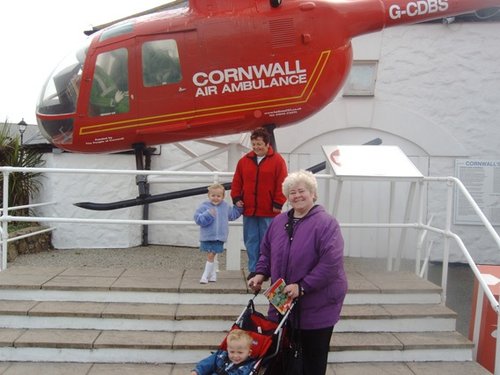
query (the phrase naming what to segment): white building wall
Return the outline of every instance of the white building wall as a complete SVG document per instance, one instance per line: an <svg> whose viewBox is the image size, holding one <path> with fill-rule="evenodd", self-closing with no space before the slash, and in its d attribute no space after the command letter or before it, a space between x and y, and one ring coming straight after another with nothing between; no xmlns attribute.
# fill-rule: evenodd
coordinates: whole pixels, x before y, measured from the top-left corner
<svg viewBox="0 0 500 375"><path fill-rule="evenodd" d="M419 139L418 145L424 149L430 157L428 174L432 176L455 175L454 163L456 158L487 159L499 159L500 120L498 114L500 107L500 68L498 64L500 56L500 23L465 23L445 25L436 24L413 26L401 30L395 29L385 31L382 46L380 73L376 94L377 100L385 101L408 112L416 112L430 123L449 133L453 140L447 143L435 136L435 131L429 128L421 134L427 139ZM499 251L494 246L490 237L483 228L471 225L462 225L451 228L462 235L474 258L480 263L497 263L500 259ZM436 224L444 221L442 189L429 190L428 212L442 213L437 217ZM453 248L452 260L464 260L457 250ZM445 152L441 151L455 142L459 143ZM441 253L435 252L433 257L441 259Z"/></svg>
<svg viewBox="0 0 500 375"><path fill-rule="evenodd" d="M487 159L500 159L498 148L500 130L498 114L500 106L500 23L462 23L450 25L431 24L396 27L353 40L355 60L379 60L375 97L343 97L339 95L336 100L316 115L294 126L278 129L276 133L279 151L288 159L291 170L310 166L323 160L321 144L360 144L380 136L384 145L395 144L414 160L422 172L431 176L449 176L455 173L454 163L456 158ZM135 197L138 191L132 178L111 184L76 178L69 179L54 178L46 183L44 196L52 196L69 202L73 199L89 201L110 201ZM124 247L138 245L140 236L138 228L115 228L108 233L106 228L99 228L99 236L94 226L77 226L71 230L69 225L54 234L54 246L62 248L89 247ZM63 154L53 156L49 166L68 166L90 168L134 168L134 158L129 155L100 156ZM482 263L500 263L500 254L484 231L477 226L461 225L451 228L463 236L476 261ZM174 201L158 203L151 206L151 218L190 220L195 208L204 197L192 197ZM194 246L198 244L198 228L168 228L152 226L150 230L150 243ZM357 202L358 206L347 205L342 214L350 216L359 209L358 191L362 191L364 199L383 202L384 191L367 185L352 191L348 202ZM189 157L170 145L163 145L161 156L153 156L152 170L165 168ZM442 225L444 219L443 206L444 199L443 188L430 186L428 190L428 217L432 211L438 214L435 222ZM382 248L371 250L349 249L354 254L369 256L384 256L383 242L388 233L372 233L355 246L365 247L375 237ZM97 213L99 217L121 215L131 218L141 218L141 210L131 209ZM152 186L152 194L192 187L180 184ZM384 216L376 205L366 204L363 208L367 217ZM222 170L227 170L227 161L222 155L211 161ZM461 261L465 259L453 245L451 261ZM433 259L442 259L442 250L438 246L433 252ZM62 216L78 214L73 206L68 212L57 212ZM76 185L83 197L65 196L69 192L77 191ZM208 147L187 143L200 153ZM238 136L226 137L223 141L238 140ZM207 170L198 164L189 169ZM400 198L406 199L403 187ZM408 250L408 256L412 256L414 250ZM369 209L377 210L369 214Z"/></svg>
<svg viewBox="0 0 500 375"><path fill-rule="evenodd" d="M92 219L141 219L141 208L137 207L110 211L92 211L79 208L73 204L81 202L93 202L100 203L117 201L137 197L137 191L134 176L97 174L93 175L83 174L45 173L41 178L43 188L37 198L37 202L57 202L55 204L36 210L37 216ZM134 225L102 224L48 223L46 224L57 228L53 233L52 241L54 247L59 249L78 248L124 248L139 245L141 240L139 227ZM121 169L126 170L135 169L135 162L133 156L127 155L83 155L67 153L61 154L47 154L46 161L46 167L53 168L110 169Z"/></svg>

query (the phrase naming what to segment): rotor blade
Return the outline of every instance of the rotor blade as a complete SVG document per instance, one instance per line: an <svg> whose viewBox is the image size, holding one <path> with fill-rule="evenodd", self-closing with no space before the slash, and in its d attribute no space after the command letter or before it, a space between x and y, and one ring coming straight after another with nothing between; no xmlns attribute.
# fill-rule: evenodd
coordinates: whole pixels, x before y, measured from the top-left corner
<svg viewBox="0 0 500 375"><path fill-rule="evenodd" d="M206 194L207 192L207 186L203 187L199 187L154 195L152 195L114 202L106 203L83 202L75 203L74 205L81 208L93 210L111 210L130 207L140 205L153 203L197 195ZM231 183L223 183L223 185L226 190L230 190L231 186Z"/></svg>

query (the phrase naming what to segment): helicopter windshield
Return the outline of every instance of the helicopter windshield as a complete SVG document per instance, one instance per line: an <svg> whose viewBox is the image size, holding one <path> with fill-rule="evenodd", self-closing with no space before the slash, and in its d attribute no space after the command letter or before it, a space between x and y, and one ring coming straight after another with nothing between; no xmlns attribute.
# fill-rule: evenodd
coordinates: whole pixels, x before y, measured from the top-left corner
<svg viewBox="0 0 500 375"><path fill-rule="evenodd" d="M64 58L58 66L48 78L42 90L37 107L37 112L46 115L57 115L70 114L75 112L78 98L83 65L88 47L88 42L85 46ZM57 143L71 143L73 126L71 119L61 120L42 121L38 119L41 132L49 139Z"/></svg>

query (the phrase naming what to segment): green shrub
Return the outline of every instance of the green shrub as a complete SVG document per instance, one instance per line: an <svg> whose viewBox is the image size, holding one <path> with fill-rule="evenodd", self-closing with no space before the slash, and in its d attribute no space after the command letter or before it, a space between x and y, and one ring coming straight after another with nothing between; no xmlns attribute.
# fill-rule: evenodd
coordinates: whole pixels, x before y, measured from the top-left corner
<svg viewBox="0 0 500 375"><path fill-rule="evenodd" d="M24 147L20 143L20 136L11 136L10 125L6 121L0 131L0 166L25 167L39 167L44 165L45 161L42 159L43 155L37 151L29 148ZM26 172L15 172L10 174L8 197L10 207L25 205L29 204L29 198L39 191L41 184L40 177L42 173ZM23 216L27 216L28 209L10 211L10 215ZM3 174L0 174L0 198L3 206Z"/></svg>

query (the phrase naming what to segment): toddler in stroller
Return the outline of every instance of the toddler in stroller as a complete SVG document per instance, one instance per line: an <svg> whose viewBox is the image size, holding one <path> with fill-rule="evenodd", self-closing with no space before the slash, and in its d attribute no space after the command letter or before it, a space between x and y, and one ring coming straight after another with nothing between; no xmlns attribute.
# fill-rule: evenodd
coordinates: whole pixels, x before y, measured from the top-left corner
<svg viewBox="0 0 500 375"><path fill-rule="evenodd" d="M230 374L245 375L250 374L256 361L251 357L253 337L245 331L240 329L232 329L226 337L226 350L220 349L204 359L197 364L195 369L192 371L191 375L210 375L215 374L219 375L226 374Z"/></svg>
<svg viewBox="0 0 500 375"><path fill-rule="evenodd" d="M198 363L191 373L191 375L251 375L260 375L265 374L271 359L278 354L282 333L282 329L285 319L278 323L269 320L262 314L256 311L252 298L231 328L231 330L220 345L218 350Z"/></svg>

